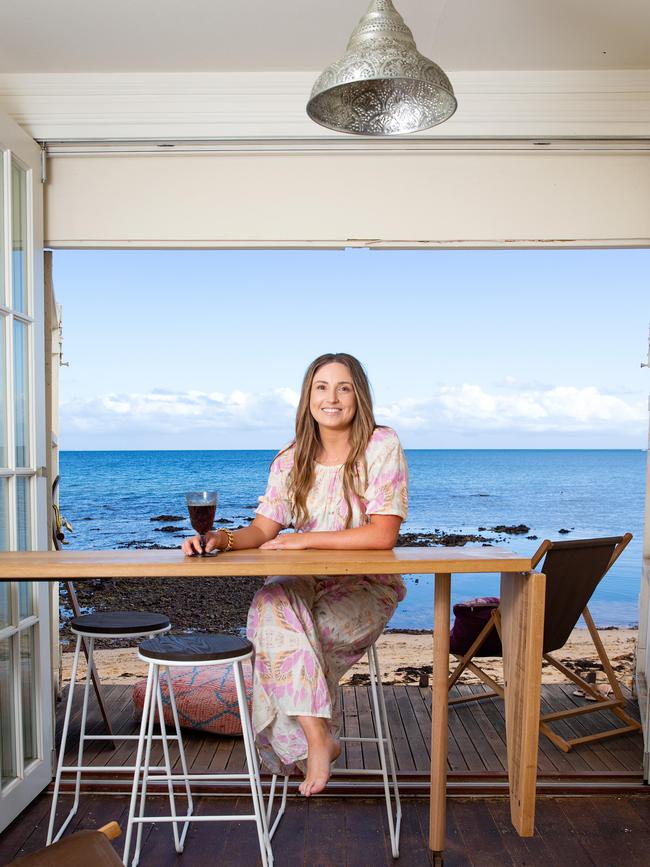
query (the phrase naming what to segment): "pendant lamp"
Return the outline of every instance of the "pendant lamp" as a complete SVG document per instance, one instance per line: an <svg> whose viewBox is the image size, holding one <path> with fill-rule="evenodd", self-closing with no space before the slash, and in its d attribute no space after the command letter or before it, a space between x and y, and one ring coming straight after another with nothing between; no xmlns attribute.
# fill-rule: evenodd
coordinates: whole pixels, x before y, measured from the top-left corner
<svg viewBox="0 0 650 867"><path fill-rule="evenodd" d="M458 105L449 79L439 66L419 53L411 31L390 0L372 0L368 11L353 31L343 58L326 68L314 84L306 112L316 123L339 132L375 136L412 133L438 125L452 116Z"/></svg>

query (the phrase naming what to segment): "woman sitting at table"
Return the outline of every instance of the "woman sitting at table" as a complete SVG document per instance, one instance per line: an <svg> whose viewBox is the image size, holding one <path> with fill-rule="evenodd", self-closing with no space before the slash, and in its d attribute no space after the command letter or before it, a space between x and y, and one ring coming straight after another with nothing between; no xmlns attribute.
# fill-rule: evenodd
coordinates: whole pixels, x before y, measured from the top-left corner
<svg viewBox="0 0 650 867"><path fill-rule="evenodd" d="M273 460L266 491L249 526L236 531L217 530L208 534L206 550L260 548L278 550L327 549L335 550L391 549L397 541L400 525L407 515L408 475L406 460L395 431L375 423L368 379L360 362L346 353L324 354L312 362L305 375L296 416L296 438ZM400 575L334 576L271 576L254 598L249 612L247 634L255 649L252 713L256 741L263 761L274 773L289 774L297 762L306 776L299 789L306 797L324 790L330 775L330 765L339 755L340 710L338 696L338 681L378 638L406 591ZM185 554L201 553L198 535L182 543ZM277 535L290 526L297 532Z"/></svg>

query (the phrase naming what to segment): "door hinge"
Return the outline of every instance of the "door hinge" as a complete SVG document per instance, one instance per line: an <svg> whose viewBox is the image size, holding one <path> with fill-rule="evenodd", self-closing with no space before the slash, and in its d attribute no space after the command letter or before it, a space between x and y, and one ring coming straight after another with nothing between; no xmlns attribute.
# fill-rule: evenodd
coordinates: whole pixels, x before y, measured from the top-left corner
<svg viewBox="0 0 650 867"><path fill-rule="evenodd" d="M44 142L41 145L41 174L40 179L42 184L47 183L47 146Z"/></svg>

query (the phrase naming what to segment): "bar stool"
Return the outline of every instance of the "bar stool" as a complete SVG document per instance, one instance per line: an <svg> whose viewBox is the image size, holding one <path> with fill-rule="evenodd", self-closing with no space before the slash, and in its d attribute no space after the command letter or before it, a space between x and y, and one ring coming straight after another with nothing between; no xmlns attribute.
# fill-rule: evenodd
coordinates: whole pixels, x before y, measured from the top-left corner
<svg viewBox="0 0 650 867"><path fill-rule="evenodd" d="M223 633L190 636L162 636L143 642L139 649L139 658L150 663L144 700L123 858L124 865L128 865L133 826L137 826L133 867L139 863L143 823L171 823L176 853L182 853L190 821L255 821L263 867L272 867L273 860L260 777L242 671L242 662L252 659L253 645L245 639ZM171 670L174 666L199 666L216 664L232 665L237 693L247 765L247 773L189 774L185 756L175 700L170 701L178 743L181 773L173 774L164 715L162 690L160 684L160 668L165 671L170 688L172 683ZM254 813L246 815L194 815L190 783L194 780L206 781L249 780ZM170 802L170 816L153 815L144 814L148 783L167 782ZM164 765L151 768L152 731L155 721L160 726ZM179 816L175 809L174 782L184 783L187 799L187 812ZM135 815L139 792L139 810ZM183 827L179 836L179 824Z"/></svg>
<svg viewBox="0 0 650 867"><path fill-rule="evenodd" d="M385 701L379 677L380 667L376 645L372 644L367 652L372 700L372 710L376 737L363 737L345 736L338 739L343 742L377 743L380 761L380 769L364 769L332 768L332 776L382 776L388 820L392 854L394 858L399 858L399 842L402 812L396 772L394 750L389 728ZM267 822L270 826L269 838L272 838L285 811L288 785L288 777L283 777L281 801L275 820L271 823L274 800L278 777L274 775L271 781L267 809Z"/></svg>
<svg viewBox="0 0 650 867"><path fill-rule="evenodd" d="M154 613L126 611L97 612L70 619L71 632L77 636L57 767L46 845L58 841L76 812L79 805L81 774L88 771L106 773L133 769L128 767L106 765L98 767L83 766L84 744L88 740L112 741L137 739L137 735L117 735L113 734L95 735L86 734L87 713L95 639L101 638L124 639L142 638L166 632L170 629L170 621L166 616ZM81 647L83 638L88 638L88 657L82 710L77 765L65 765L64 760ZM76 771L75 794L72 809L54 837L54 825L61 780L63 771Z"/></svg>

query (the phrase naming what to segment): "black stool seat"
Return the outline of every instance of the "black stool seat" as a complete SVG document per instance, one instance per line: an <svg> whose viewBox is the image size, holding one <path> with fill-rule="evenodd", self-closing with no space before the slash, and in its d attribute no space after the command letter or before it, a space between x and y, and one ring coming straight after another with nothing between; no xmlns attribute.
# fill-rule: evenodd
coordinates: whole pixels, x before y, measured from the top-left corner
<svg viewBox="0 0 650 867"><path fill-rule="evenodd" d="M108 611L94 613L72 618L70 622L71 629L75 631L98 634L123 634L152 632L170 627L170 621L166 616L156 613L132 611Z"/></svg>
<svg viewBox="0 0 650 867"><path fill-rule="evenodd" d="M142 656L158 661L206 662L247 656L253 649L252 644L246 639L236 636L225 634L203 634L191 636L165 635L146 640L140 644L139 651Z"/></svg>

